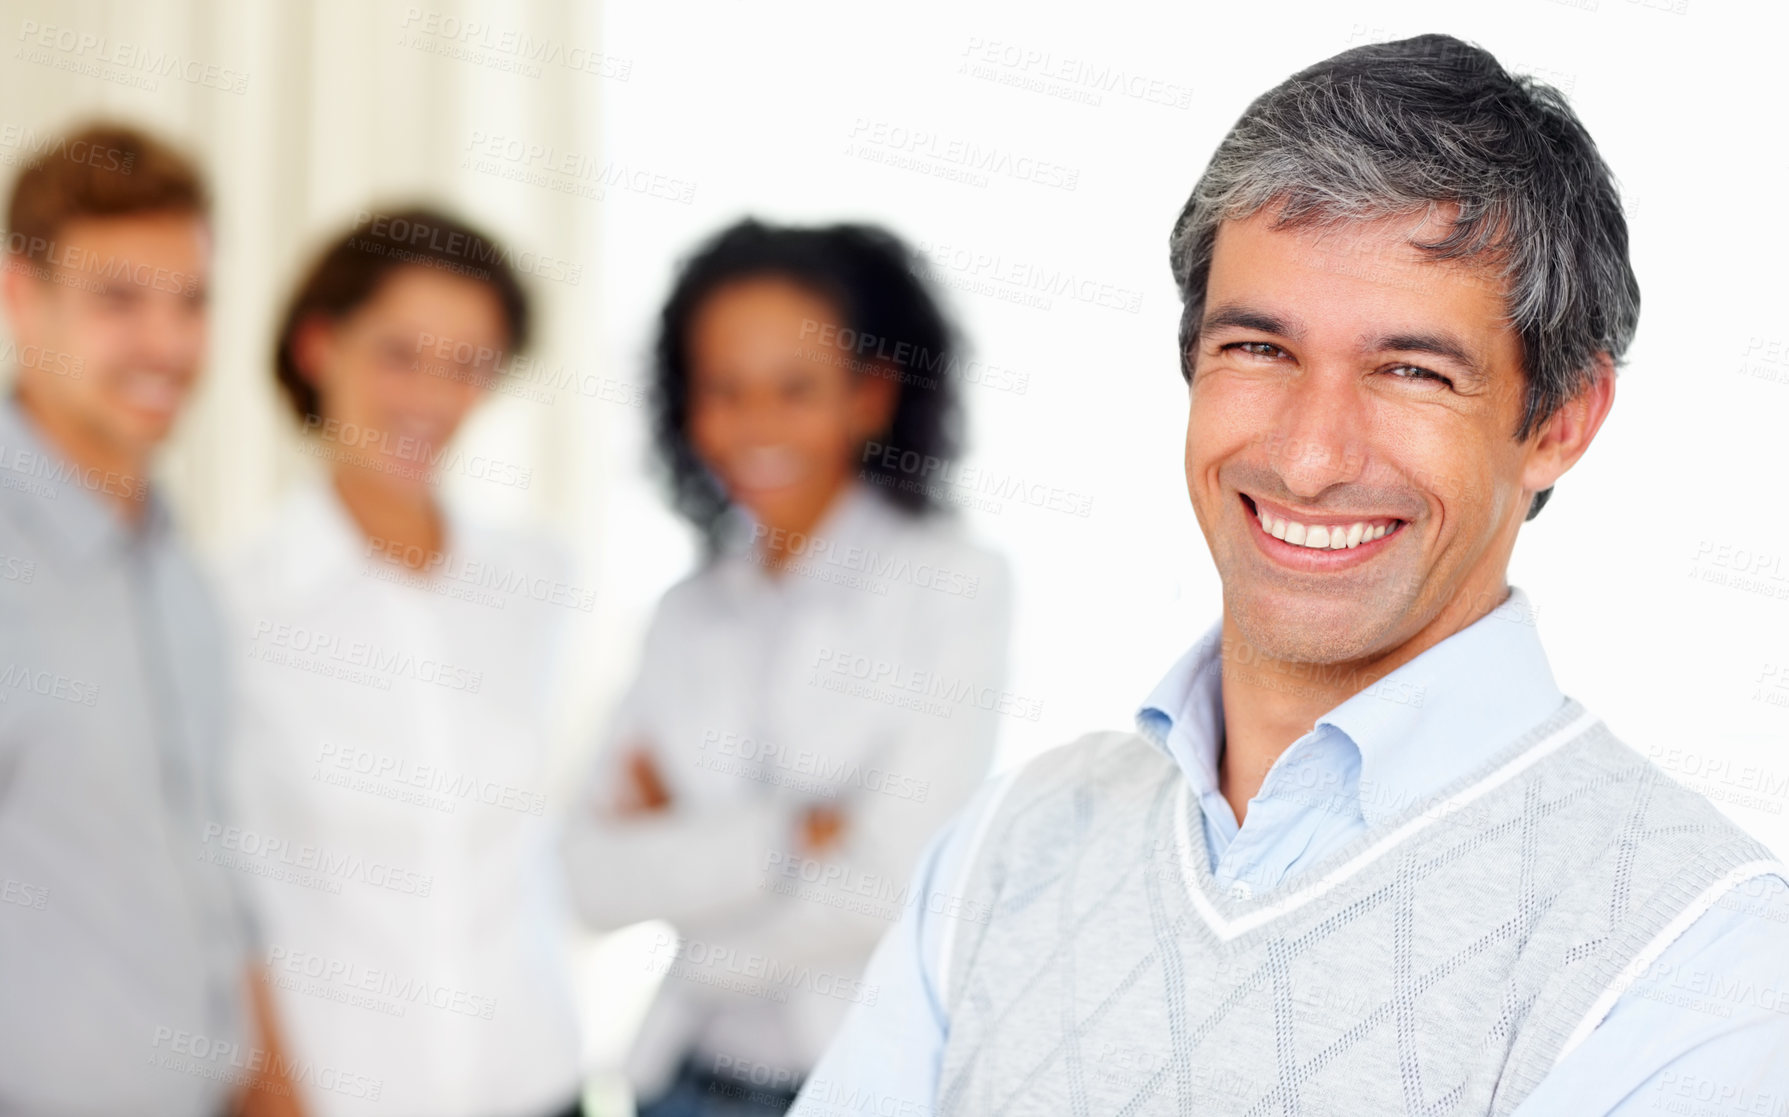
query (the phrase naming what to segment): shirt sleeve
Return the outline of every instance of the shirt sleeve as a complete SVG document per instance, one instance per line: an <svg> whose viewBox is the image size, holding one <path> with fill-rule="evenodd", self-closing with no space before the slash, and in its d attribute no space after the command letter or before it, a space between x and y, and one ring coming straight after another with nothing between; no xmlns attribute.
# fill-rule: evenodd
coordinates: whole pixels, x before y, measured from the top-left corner
<svg viewBox="0 0 1789 1117"><path fill-rule="evenodd" d="M1517 1117L1655 1117L1660 1113L1707 1113L1709 1117L1776 1112L1789 1098L1789 884L1774 874L1744 882L1694 922L1622 995L1606 1018L1566 1057L1515 1112Z"/></svg>
<svg viewBox="0 0 1789 1117"><path fill-rule="evenodd" d="M557 843L568 896L577 914L594 928L609 929L649 919L663 919L679 925L695 919L726 918L762 905L761 876L766 848L784 848L793 841L795 820L791 804L773 799L696 806L675 795L668 810L623 816L614 810L622 783L626 752L636 744L652 747L646 728L655 702L669 701L660 683L675 674L683 642L693 638L696 631L674 599L675 588L659 604L646 633L637 674L612 714L582 787L562 823Z"/></svg>
<svg viewBox="0 0 1789 1117"><path fill-rule="evenodd" d="M804 1084L790 1117L831 1117L835 1114L889 1113L926 1114L932 1111L949 1024L943 980L943 962L948 940L961 918L974 918L979 909L966 909L947 901L964 896L966 879L985 826L1011 782L1012 772L985 783L963 810L928 843L912 875L908 895L912 898L899 921L881 940L870 960L862 985L876 994L854 1004L840 1031Z"/></svg>
<svg viewBox="0 0 1789 1117"><path fill-rule="evenodd" d="M559 838L559 851L569 896L578 915L593 927L607 929L654 918L676 922L762 903L760 877L764 849L794 840L788 805L769 800L705 806L698 812L679 802L667 810L632 817L614 814L624 747L636 737L641 687L639 679L622 702L583 788L565 818Z"/></svg>

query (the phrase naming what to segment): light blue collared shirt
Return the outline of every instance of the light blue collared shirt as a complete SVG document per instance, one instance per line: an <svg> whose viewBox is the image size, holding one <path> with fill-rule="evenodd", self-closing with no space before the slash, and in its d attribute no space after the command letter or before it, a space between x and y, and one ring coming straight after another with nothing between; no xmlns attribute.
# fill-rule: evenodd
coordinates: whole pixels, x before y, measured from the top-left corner
<svg viewBox="0 0 1789 1117"><path fill-rule="evenodd" d="M1177 662L1137 711L1137 729L1173 757L1201 801L1208 858L1215 880L1245 896L1306 872L1362 832L1432 797L1552 713L1565 701L1551 674L1527 596L1515 587L1500 607L1337 705L1273 762L1240 827L1217 784L1223 737L1221 619ZM1655 1117L1660 1112L1789 1113L1789 883L1770 875L1751 882L1700 916L1620 998L1609 1014L1517 1110L1518 1117ZM941 951L952 922L915 902L880 945L863 980L877 1000L858 1005L810 1078L794 1112L799 1117L848 1112L931 1113L950 1020L938 995ZM984 826L1012 776L990 782L923 854L908 896L959 895Z"/></svg>
<svg viewBox="0 0 1789 1117"><path fill-rule="evenodd" d="M230 818L218 776L226 731L229 662L212 596L158 499L136 479L80 467L57 451L11 395L0 397L0 1112L186 1115L221 1111L254 1047L245 995L253 942L236 881L219 864L223 825ZM141 524L129 525L108 498L122 494L145 498Z"/></svg>

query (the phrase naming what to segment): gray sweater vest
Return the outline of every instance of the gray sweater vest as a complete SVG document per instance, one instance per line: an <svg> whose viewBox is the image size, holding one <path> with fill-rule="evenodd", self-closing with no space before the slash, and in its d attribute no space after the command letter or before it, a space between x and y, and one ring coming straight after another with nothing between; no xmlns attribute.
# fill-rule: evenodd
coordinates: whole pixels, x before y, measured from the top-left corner
<svg viewBox="0 0 1789 1117"><path fill-rule="evenodd" d="M1292 879L1247 899L1223 896L1211 879L1197 800L1174 761L1136 733L1099 733L1044 755L1022 770L992 815L966 878L966 893L993 914L984 922L962 921L948 937L940 968L950 1021L936 1112L947 1115L1275 1114L1372 1115L1508 1114L1606 1013L1622 989L1733 882L1780 868L1761 845L1619 741L1574 699L1467 777Z"/></svg>

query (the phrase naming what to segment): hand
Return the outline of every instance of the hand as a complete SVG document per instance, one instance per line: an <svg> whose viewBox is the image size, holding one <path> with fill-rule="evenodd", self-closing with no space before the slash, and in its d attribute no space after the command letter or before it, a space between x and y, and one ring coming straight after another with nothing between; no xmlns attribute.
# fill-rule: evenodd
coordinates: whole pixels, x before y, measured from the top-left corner
<svg viewBox="0 0 1789 1117"><path fill-rule="evenodd" d="M237 1091L233 1111L236 1117L304 1117L305 1109L296 1084L289 1075L290 1061L285 1051L271 991L265 972L251 968L247 975L251 1011L260 1050L265 1055L265 1065L254 1071L250 1080Z"/></svg>
<svg viewBox="0 0 1789 1117"><path fill-rule="evenodd" d="M668 809L672 801L670 792L662 777L650 747L642 744L631 747L626 756L624 764L626 779L618 809L624 815L649 813Z"/></svg>
<svg viewBox="0 0 1789 1117"><path fill-rule="evenodd" d="M800 831L800 837L806 853L812 855L823 853L841 843L841 835L845 825L845 816L838 808L825 805L816 805L807 809L803 816Z"/></svg>

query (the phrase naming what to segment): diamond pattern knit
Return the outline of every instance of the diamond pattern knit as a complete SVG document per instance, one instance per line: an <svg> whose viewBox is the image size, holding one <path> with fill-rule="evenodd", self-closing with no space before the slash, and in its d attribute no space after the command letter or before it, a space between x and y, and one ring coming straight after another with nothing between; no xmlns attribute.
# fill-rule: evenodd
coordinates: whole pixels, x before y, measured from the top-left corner
<svg viewBox="0 0 1789 1117"><path fill-rule="evenodd" d="M1771 859L1763 847L1622 743L1571 699L1557 713L1437 797L1370 831L1309 872L1245 900L1221 895L1206 863L1198 803L1172 759L1135 733L1094 734L1028 764L998 808L969 873L969 896L991 905L991 920L959 924L950 940L942 992L952 1021L940 1079L938 1113L976 1115L1237 1114L1303 1116L1508 1114L1537 1086L1575 1034L1594 1024L1623 975L1645 964L1667 925L1736 869Z"/></svg>

